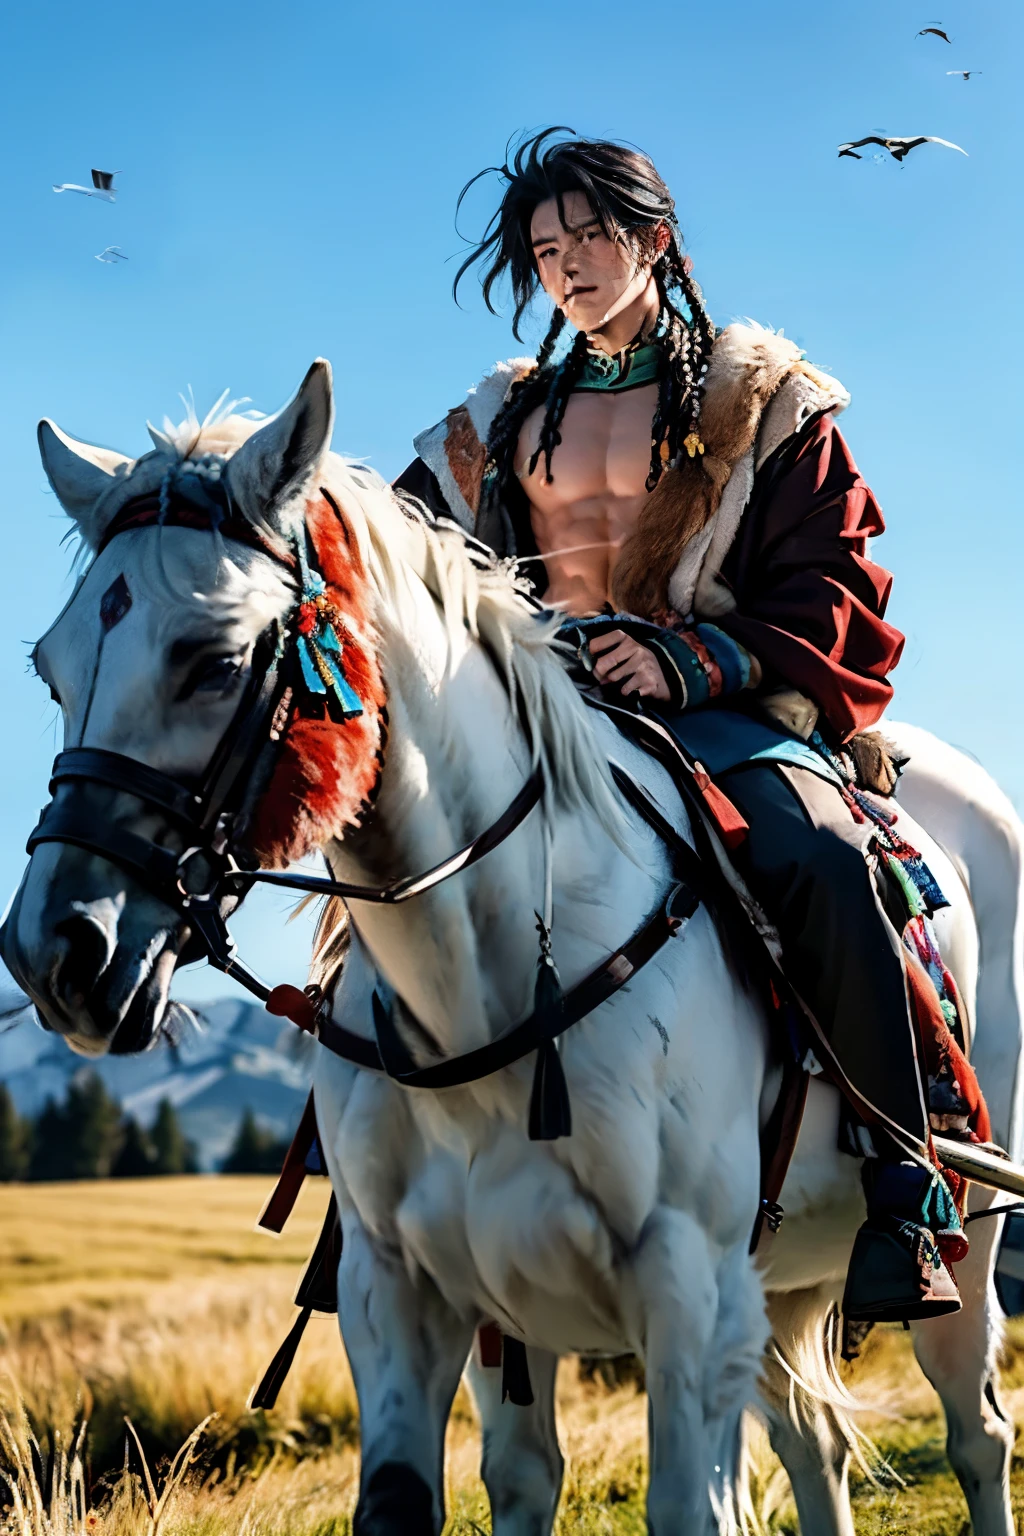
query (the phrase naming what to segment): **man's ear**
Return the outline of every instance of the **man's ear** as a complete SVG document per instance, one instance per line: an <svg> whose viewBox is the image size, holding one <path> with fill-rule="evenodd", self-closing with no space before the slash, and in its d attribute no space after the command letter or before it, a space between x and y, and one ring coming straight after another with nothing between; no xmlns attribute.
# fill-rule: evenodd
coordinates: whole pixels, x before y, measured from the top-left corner
<svg viewBox="0 0 1024 1536"><path fill-rule="evenodd" d="M226 476L232 497L251 521L268 526L280 534L286 534L330 443L334 414L331 366L324 358L314 361L292 402L248 438L229 459Z"/></svg>
<svg viewBox="0 0 1024 1536"><path fill-rule="evenodd" d="M78 441L63 432L51 420L42 419L36 431L43 466L50 484L62 507L75 522L86 544L94 550L98 547L110 516L104 509L108 492L127 475L134 461L117 452Z"/></svg>

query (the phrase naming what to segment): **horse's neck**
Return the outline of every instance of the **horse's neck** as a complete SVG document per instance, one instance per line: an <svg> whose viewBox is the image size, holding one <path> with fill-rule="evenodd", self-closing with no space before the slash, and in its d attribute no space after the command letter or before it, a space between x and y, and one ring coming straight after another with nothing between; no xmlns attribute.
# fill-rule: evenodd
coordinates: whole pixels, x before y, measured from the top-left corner
<svg viewBox="0 0 1024 1536"><path fill-rule="evenodd" d="M361 832L329 847L327 860L338 876L376 885L429 869L491 825L510 803L530 772L529 755L502 685L481 647L470 644L452 672L430 686L422 669L408 665L393 668L389 677L389 726L385 768L372 815ZM446 1052L470 1049L527 1013L537 956L534 910L542 904L544 875L539 811L535 811L509 838L474 867L396 908L352 902L351 918L357 934L385 981Z"/></svg>
<svg viewBox="0 0 1024 1536"><path fill-rule="evenodd" d="M428 688L423 671L398 666L388 677L388 746L381 786L372 816L360 833L329 848L329 863L339 877L378 885L432 868L497 820L530 775L530 754L504 687L480 645L469 645L450 672ZM540 807L482 861L427 893L396 907L352 902L352 921L360 941L385 981L446 1053L469 1051L530 1013L539 951L536 917L545 896L545 840ZM550 811L555 833L574 825L572 869L556 869L556 877L570 874L574 889L614 886L612 865L623 858L594 820L593 833L579 836L580 817ZM562 880L556 879L556 911Z"/></svg>

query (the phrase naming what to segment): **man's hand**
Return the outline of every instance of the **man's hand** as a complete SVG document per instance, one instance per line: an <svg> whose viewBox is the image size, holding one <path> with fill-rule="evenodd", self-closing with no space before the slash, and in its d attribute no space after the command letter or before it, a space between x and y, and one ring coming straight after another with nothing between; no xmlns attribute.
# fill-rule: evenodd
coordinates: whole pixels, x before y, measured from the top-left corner
<svg viewBox="0 0 1024 1536"><path fill-rule="evenodd" d="M671 696L659 662L654 653L619 630L613 630L596 637L589 642L589 650L595 660L594 675L602 685L611 684L618 686L624 695L635 693L667 702Z"/></svg>

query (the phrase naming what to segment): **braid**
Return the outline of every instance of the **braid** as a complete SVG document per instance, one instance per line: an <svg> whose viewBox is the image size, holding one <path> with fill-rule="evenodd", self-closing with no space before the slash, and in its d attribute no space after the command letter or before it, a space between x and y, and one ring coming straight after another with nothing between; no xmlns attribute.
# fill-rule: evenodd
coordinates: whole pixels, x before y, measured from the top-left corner
<svg viewBox="0 0 1024 1536"><path fill-rule="evenodd" d="M550 383L538 446L529 460L528 473L533 474L542 453L544 457L546 483L552 483L551 464L553 452L561 441L559 427L564 417L570 395L582 372L586 359L589 343L585 332L579 331L567 357L555 371Z"/></svg>
<svg viewBox="0 0 1024 1536"><path fill-rule="evenodd" d="M535 366L513 383L506 399L493 421L488 437L487 468L496 471L498 483L502 484L511 468L523 421L547 396L552 377L551 358L565 323L564 312L556 308L549 328L539 349Z"/></svg>
<svg viewBox="0 0 1024 1536"><path fill-rule="evenodd" d="M654 275L661 303L660 320L665 332L657 405L652 426L651 462L646 487L651 492L657 484L666 464L675 464L692 433L697 436L703 389L716 332L703 304L702 291L690 275L691 265L674 240L655 266ZM678 290L689 313L689 320L669 295L672 288Z"/></svg>

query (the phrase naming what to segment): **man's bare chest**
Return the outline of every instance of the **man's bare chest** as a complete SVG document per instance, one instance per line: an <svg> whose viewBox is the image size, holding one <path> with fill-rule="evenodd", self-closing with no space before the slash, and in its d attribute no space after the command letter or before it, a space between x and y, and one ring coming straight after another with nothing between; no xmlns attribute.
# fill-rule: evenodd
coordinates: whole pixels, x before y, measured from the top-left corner
<svg viewBox="0 0 1024 1536"><path fill-rule="evenodd" d="M528 463L538 444L544 415L543 406L528 416L521 432L514 466L531 503L541 514L596 500L632 502L644 497L650 462L651 427L657 400L657 386L653 384L622 392L578 392L570 397L560 429L561 440L551 462L552 483L548 484L542 455L532 474L527 474Z"/></svg>
<svg viewBox="0 0 1024 1536"><path fill-rule="evenodd" d="M657 399L657 386L653 384L622 392L581 392L571 395L560 429L560 440L552 457L550 483L542 454L531 474L528 466L539 440L544 410L535 411L523 425L514 465L530 505L531 526L548 574L548 600L577 615L600 611L611 598L611 582L618 550L632 532L647 497L646 482L650 464L651 427Z"/></svg>

